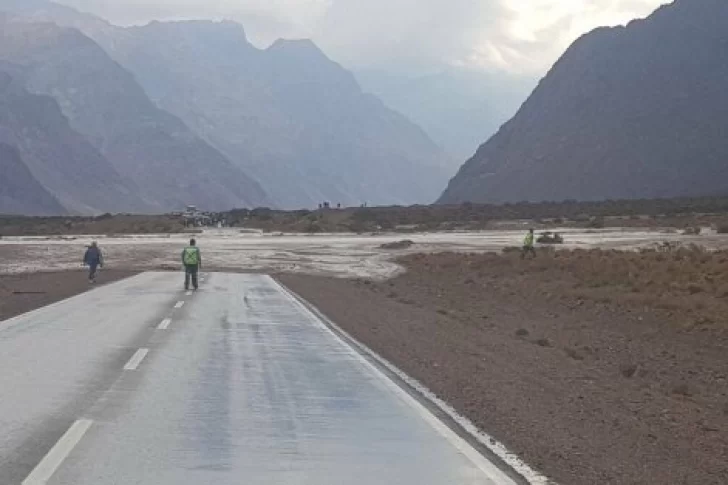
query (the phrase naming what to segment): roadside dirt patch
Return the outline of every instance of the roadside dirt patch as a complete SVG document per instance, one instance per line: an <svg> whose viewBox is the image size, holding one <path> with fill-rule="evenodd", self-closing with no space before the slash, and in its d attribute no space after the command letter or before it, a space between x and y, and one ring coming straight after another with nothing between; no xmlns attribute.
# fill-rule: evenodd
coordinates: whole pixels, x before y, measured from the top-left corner
<svg viewBox="0 0 728 485"><path fill-rule="evenodd" d="M522 261L518 255L412 255L401 260L409 272L387 282L284 275L279 279L313 304L357 338L421 382L532 465L562 485L606 484L623 485L723 485L728 483L728 336L724 299L717 296L722 286L722 254L647 255L587 251L542 254L534 261ZM655 287L654 291L636 293L650 298L634 298L633 286ZM699 284L704 291L694 292L689 285ZM663 308L665 300L675 302L670 308Z"/></svg>
<svg viewBox="0 0 728 485"><path fill-rule="evenodd" d="M88 282L85 271L74 271L4 275L0 274L0 326L2 321L12 317L78 294L96 286L120 280L137 274L136 272L115 270L102 270L99 276L97 285L92 286Z"/></svg>

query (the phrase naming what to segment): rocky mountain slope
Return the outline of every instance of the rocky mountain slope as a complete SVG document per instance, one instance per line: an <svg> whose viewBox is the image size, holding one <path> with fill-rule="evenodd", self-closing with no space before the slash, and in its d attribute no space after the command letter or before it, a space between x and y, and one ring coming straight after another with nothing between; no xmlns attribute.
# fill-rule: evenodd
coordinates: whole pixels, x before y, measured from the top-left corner
<svg viewBox="0 0 728 485"><path fill-rule="evenodd" d="M143 27L119 28L97 18L42 0L25 3L21 0L5 0L5 7L26 18L50 20L61 25L78 28L102 46L111 57L131 72L157 106L179 118L198 135L221 152L238 167L258 180L276 205L284 207L314 206L323 201L357 205L366 201L379 204L431 202L438 196L451 171L444 154L420 128L401 115L387 108L376 97L363 93L352 74L330 60L311 41L280 41L263 51L248 42L242 26L231 22L156 22Z"/></svg>
<svg viewBox="0 0 728 485"><path fill-rule="evenodd" d="M101 47L75 29L62 28L50 23L37 23L6 19L0 21L0 59L18 64L27 88L33 93L49 95L56 99L74 129L84 135L113 165L118 172L133 182L141 205L148 211L165 211L179 208L191 203L210 209L225 209L236 206L252 206L266 204L268 200L258 184L246 176L220 153L190 131L181 120L157 108L137 83L132 75L111 59Z"/></svg>
<svg viewBox="0 0 728 485"><path fill-rule="evenodd" d="M598 29L576 41L542 81L518 113L465 164L441 197L442 203L531 201L572 199L647 198L722 194L728 193L728 138L725 133L728 122L728 28L728 3L723 0L678 0L672 4L662 7L647 19L635 21L625 27Z"/></svg>
<svg viewBox="0 0 728 485"><path fill-rule="evenodd" d="M260 50L248 43L242 26L229 22L192 22L162 23L156 22L147 26L129 29L105 47L135 74L152 98L163 108L175 114L247 172L256 177L275 201L284 207L311 206L323 201L357 204L367 201L382 204L428 202L437 197L437 182L447 177L442 153L423 131L402 116L388 109L375 97L363 93L352 75L330 60L310 41L279 41L266 50Z"/></svg>
<svg viewBox="0 0 728 485"><path fill-rule="evenodd" d="M136 196L133 184L121 177L107 160L81 135L72 129L54 98L30 94L17 79L19 68L0 62L0 143L15 149L6 149L2 158L2 170L12 175L12 181L2 181L11 187L14 194L25 193L24 199L14 198L16 202L25 201L27 205L19 206L15 203L0 206L0 212L24 212L24 207L31 213L53 209L50 213L97 213L111 211L139 211L145 208ZM18 166L19 160L23 162L31 177L24 175L24 170ZM54 200L63 207L58 207L46 196L51 193ZM16 150L19 156L11 155Z"/></svg>
<svg viewBox="0 0 728 485"><path fill-rule="evenodd" d="M17 214L38 215L61 214L66 211L57 200L36 180L21 158L18 150L14 147L5 143L0 143L0 210L2 214Z"/></svg>

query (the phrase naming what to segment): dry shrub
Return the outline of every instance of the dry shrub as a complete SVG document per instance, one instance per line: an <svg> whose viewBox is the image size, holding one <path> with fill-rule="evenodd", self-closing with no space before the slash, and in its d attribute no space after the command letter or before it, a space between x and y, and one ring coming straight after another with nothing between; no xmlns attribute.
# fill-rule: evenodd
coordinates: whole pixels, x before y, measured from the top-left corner
<svg viewBox="0 0 728 485"><path fill-rule="evenodd" d="M629 252L614 250L568 250L551 253L540 253L536 259L522 261L519 248L500 254L448 254L428 255L425 264L420 259L416 264L458 275L457 282L471 280L474 284L465 286L479 290L491 287L571 300L581 300L643 310L661 310L687 321L699 319L704 322L723 322L728 311L728 251L710 252L696 246L684 246L668 252L653 251Z"/></svg>

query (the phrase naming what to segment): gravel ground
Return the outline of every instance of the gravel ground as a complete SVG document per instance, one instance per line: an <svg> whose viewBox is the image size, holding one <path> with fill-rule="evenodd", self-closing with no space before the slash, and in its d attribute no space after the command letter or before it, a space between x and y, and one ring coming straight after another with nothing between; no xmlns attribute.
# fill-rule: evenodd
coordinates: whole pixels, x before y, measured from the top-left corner
<svg viewBox="0 0 728 485"><path fill-rule="evenodd" d="M348 332L432 390L486 432L503 442L526 462L560 484L666 485L671 484L718 485L728 483L728 391L726 361L728 342L725 332L700 330L688 331L650 310L638 311L618 306L544 294L537 282L529 283L529 262L515 263L510 273L492 274L482 264L484 256L444 254L414 257L407 264L409 271L391 281L345 280L313 276L281 275L279 280L317 307Z"/></svg>

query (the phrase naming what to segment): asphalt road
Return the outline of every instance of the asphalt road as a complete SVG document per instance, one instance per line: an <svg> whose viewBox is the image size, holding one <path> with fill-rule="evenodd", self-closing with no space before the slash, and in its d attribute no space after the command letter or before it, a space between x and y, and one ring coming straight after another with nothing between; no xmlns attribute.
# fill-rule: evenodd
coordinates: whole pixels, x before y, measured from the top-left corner
<svg viewBox="0 0 728 485"><path fill-rule="evenodd" d="M513 481L334 333L273 280L263 275L210 274L196 294L182 292L179 273L147 273L0 323L0 484L37 485L180 485L275 484L316 485L365 484L406 485L511 485Z"/></svg>

